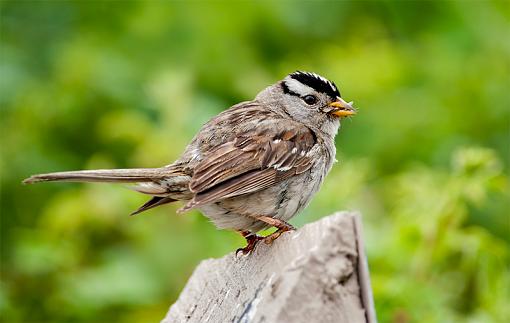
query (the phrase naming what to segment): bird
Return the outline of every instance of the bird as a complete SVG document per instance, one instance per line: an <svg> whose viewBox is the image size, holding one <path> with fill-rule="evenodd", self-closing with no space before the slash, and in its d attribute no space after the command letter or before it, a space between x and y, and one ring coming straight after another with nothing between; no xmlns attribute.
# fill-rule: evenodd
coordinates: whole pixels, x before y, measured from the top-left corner
<svg viewBox="0 0 510 323"><path fill-rule="evenodd" d="M131 214L134 215L162 205L178 201L184 202L178 213L196 209L210 219L217 228L238 231L246 240L246 246L238 249L236 253L250 254L260 240L270 244L284 233L295 229L288 221L306 207L320 187L336 159L335 137L340 127L340 119L357 114L353 103L343 100L335 83L313 72L295 71L259 92L253 100L239 103L220 113L205 123L186 148L180 158L168 165L157 168L108 169L69 171L34 175L24 180L24 184L52 181L130 183L132 189L152 197ZM264 237L257 235L259 231L273 227L277 230Z"/></svg>

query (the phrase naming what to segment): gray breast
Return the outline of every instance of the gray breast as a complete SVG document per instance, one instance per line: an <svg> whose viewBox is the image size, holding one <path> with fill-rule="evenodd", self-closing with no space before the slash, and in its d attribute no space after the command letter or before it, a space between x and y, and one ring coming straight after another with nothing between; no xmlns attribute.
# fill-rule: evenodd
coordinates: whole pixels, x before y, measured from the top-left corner
<svg viewBox="0 0 510 323"><path fill-rule="evenodd" d="M266 223L256 220L256 217L261 215L274 217L282 220L287 221L297 214L307 206L315 194L319 189L325 177L331 168L334 160L334 150L321 148L317 145L310 153L323 157L317 159L313 167L309 170L301 174L292 177L276 185L261 191L228 199L200 207L201 211L220 229L246 230L256 232L268 227Z"/></svg>

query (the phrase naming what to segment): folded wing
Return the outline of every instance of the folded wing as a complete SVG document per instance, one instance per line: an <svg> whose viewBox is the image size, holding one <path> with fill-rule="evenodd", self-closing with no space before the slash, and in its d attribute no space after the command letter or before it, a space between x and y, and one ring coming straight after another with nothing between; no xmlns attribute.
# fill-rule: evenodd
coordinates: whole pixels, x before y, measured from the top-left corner
<svg viewBox="0 0 510 323"><path fill-rule="evenodd" d="M198 206L245 194L256 192L274 185L294 175L299 174L309 169L312 165L312 160L308 154L317 141L313 132L301 123L285 121L283 124L281 119L265 119L255 127L250 127L251 131L246 131L231 137L233 138L214 149L204 157L195 169L190 184L190 189L195 197L183 207L182 212Z"/></svg>

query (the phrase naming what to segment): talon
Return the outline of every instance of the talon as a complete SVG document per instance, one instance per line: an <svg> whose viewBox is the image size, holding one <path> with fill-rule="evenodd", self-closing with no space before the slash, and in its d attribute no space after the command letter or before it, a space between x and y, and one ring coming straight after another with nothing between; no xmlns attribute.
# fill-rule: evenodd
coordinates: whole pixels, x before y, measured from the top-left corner
<svg viewBox="0 0 510 323"><path fill-rule="evenodd" d="M246 247L237 249L236 252L236 258L238 255L240 251L245 255L251 253L254 249L260 240L264 240L264 244L270 245L285 232L290 231L294 231L297 229L290 224L284 221L270 217L266 216L258 216L257 219L277 228L277 231L265 237L261 237L249 231L245 230L239 230L238 232L246 239L247 243Z"/></svg>
<svg viewBox="0 0 510 323"><path fill-rule="evenodd" d="M246 248L238 248L235 253L236 258L237 257L239 256L239 252L242 252L243 256L244 255L252 251L250 250L245 250L248 248L244 247Z"/></svg>
<svg viewBox="0 0 510 323"><path fill-rule="evenodd" d="M245 238L247 243L246 247L242 248L238 248L236 251L236 257L238 256L239 252L241 252L245 255L249 254L255 247L260 240L264 239L265 238L259 236L248 231L240 231L240 234Z"/></svg>

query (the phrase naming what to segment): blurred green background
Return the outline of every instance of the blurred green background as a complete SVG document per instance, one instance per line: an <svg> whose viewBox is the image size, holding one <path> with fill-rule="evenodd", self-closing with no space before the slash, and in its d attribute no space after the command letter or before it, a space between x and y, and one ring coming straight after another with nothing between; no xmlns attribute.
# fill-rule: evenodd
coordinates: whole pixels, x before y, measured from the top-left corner
<svg viewBox="0 0 510 323"><path fill-rule="evenodd" d="M299 226L342 209L362 210L376 307L380 322L503 322L510 317L509 139L510 135L510 2L260 2L256 3L127 1L110 2L64 1L4 1L0 3L1 207L1 259L0 310L4 322L155 322L162 318L201 259L221 256L243 245L243 240L235 233L217 230L198 212L176 216L177 204L162 207L135 217L126 216L147 199L121 186L105 184L48 184L23 187L20 180L34 173L77 169L155 167L174 161L203 122L236 102L252 99L259 90L298 69L318 72L335 81L347 101L354 100L360 114L344 123L337 139L339 160L311 205L291 222Z"/></svg>

